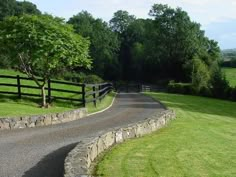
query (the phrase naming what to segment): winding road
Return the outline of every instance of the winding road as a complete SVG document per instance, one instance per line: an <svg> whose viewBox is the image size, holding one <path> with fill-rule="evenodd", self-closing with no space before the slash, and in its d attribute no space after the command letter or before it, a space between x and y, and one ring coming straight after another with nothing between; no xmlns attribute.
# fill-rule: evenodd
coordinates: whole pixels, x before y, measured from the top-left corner
<svg viewBox="0 0 236 177"><path fill-rule="evenodd" d="M160 104L154 101L150 98L140 94L130 93L122 93L117 95L116 99L112 107L104 112L97 114L75 121L67 123L45 127L7 131L0 131L0 177L63 177L64 165L64 160L66 156L79 142L85 138L90 137L112 128L122 126L142 120L154 114L158 111L163 111L165 108Z"/></svg>

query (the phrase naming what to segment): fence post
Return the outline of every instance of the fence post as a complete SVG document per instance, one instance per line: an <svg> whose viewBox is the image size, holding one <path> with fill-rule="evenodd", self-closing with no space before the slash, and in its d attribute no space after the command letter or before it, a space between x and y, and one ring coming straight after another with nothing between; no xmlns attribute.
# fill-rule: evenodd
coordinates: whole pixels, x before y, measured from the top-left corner
<svg viewBox="0 0 236 177"><path fill-rule="evenodd" d="M96 106L96 86L93 86L93 90L94 94L93 92L94 103L95 108Z"/></svg>
<svg viewBox="0 0 236 177"><path fill-rule="evenodd" d="M99 100L101 103L101 98L100 97L102 94L100 91L102 88L102 86L100 84L98 88L99 89Z"/></svg>
<svg viewBox="0 0 236 177"><path fill-rule="evenodd" d="M51 99L51 81L52 80L48 79L48 101L50 104L52 100Z"/></svg>
<svg viewBox="0 0 236 177"><path fill-rule="evenodd" d="M86 85L84 83L82 86L82 101L83 107L86 107L86 100L85 96L86 92L85 89Z"/></svg>
<svg viewBox="0 0 236 177"><path fill-rule="evenodd" d="M21 88L20 77L21 76L17 75L17 82L18 94L18 98L21 99Z"/></svg>
<svg viewBox="0 0 236 177"><path fill-rule="evenodd" d="M142 92L142 86L141 82L138 86L139 88L139 92Z"/></svg>
<svg viewBox="0 0 236 177"><path fill-rule="evenodd" d="M108 94L109 93L114 89L112 88L114 88L112 83L109 83L109 88L110 86Z"/></svg>

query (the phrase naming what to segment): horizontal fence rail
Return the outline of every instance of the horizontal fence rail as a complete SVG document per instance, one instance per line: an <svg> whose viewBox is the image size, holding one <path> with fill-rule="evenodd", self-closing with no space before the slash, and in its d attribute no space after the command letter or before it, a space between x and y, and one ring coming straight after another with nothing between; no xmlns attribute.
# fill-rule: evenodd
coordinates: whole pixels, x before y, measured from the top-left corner
<svg viewBox="0 0 236 177"><path fill-rule="evenodd" d="M46 96L49 103L53 102L55 100L61 100L76 101L80 103L85 107L87 103L93 102L96 107L97 103L97 100L101 101L107 94L113 90L113 86L111 83L89 84L85 84L70 82L54 80L49 79L47 85L46 83L45 91L48 91L47 92ZM22 84L22 81L33 81L33 79L25 77L22 77L18 75L16 76L0 75L0 94L6 94L15 95L19 97L17 98L22 98L22 96L39 97L41 97L41 94L36 94L31 92L31 93L23 91L23 89L33 89L38 90L42 89L40 87L27 84ZM60 88L56 88L55 84L59 86L65 85L72 86L79 89L80 91L65 89ZM69 97L67 96L62 96L54 95L53 92L56 92L61 94L63 93L67 93L72 94L74 95ZM16 88L15 92L9 89L10 91L1 89L1 86L9 88ZM1 81L1 79L8 79L13 81L11 83L7 82ZM38 78L38 81L43 81L42 79Z"/></svg>
<svg viewBox="0 0 236 177"><path fill-rule="evenodd" d="M97 101L101 101L107 94L113 90L113 85L110 83L103 83L101 84L86 84L86 87L89 88L89 91L85 92L84 99L85 97L84 101L85 99L85 104L88 103L93 102L95 106L97 105Z"/></svg>

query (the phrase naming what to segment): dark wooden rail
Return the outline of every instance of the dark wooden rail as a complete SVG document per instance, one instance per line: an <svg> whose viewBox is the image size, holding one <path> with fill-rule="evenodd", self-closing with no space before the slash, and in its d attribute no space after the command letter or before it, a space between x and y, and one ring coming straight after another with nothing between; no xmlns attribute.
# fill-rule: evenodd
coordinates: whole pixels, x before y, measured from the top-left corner
<svg viewBox="0 0 236 177"><path fill-rule="evenodd" d="M98 100L101 101L113 88L112 84L111 83L89 84L83 84L79 83L69 82L54 80L48 80L47 86L45 89L47 92L46 98L47 97L49 103L53 102L55 100L63 100L76 101L80 103L85 107L87 102L88 103L93 102L96 107L96 105ZM41 89L37 86L22 84L22 81L26 80L29 81L33 81L33 79L25 77L22 77L18 75L16 76L0 75L0 94L6 94L17 95L19 99L23 96L38 97L42 97L40 96L42 95L28 92L26 93L22 91L22 88L35 89L39 90ZM81 91L69 90L58 88L55 87L55 84L60 85L60 84L65 85L81 87L80 88ZM52 91L55 91L59 93L71 93L76 95L77 97L76 98L72 97L72 98L60 96L53 95ZM15 92L11 91L3 90L2 91L1 86L3 86L11 88L17 88ZM1 81L1 78L10 79L14 80L10 83L5 83ZM42 81L40 78L37 80Z"/></svg>
<svg viewBox="0 0 236 177"><path fill-rule="evenodd" d="M113 85L110 83L103 83L101 84L86 84L86 88L89 88L89 91L85 92L83 93L85 93L84 98L85 96L85 104L88 103L93 102L96 107L97 101L101 101L107 94L113 90Z"/></svg>

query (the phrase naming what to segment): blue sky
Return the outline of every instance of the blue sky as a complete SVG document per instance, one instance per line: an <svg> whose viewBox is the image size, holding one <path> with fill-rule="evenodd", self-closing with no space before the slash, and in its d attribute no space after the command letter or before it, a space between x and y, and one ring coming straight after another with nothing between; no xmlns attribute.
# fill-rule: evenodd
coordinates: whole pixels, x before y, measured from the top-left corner
<svg viewBox="0 0 236 177"><path fill-rule="evenodd" d="M215 40L219 42L221 49L236 48L236 0L171 0L58 0L54 1L44 0L27 0L35 3L42 12L46 12L56 16L59 16L67 19L71 17L81 11L86 10L91 13L94 17L101 18L106 21L109 21L112 17L114 12L118 10L126 10L137 17L142 18L148 18L148 13L154 3L160 3L167 4L172 7L180 7L184 10L188 12L192 20L202 24L202 29L206 30L206 35L210 38Z"/></svg>

